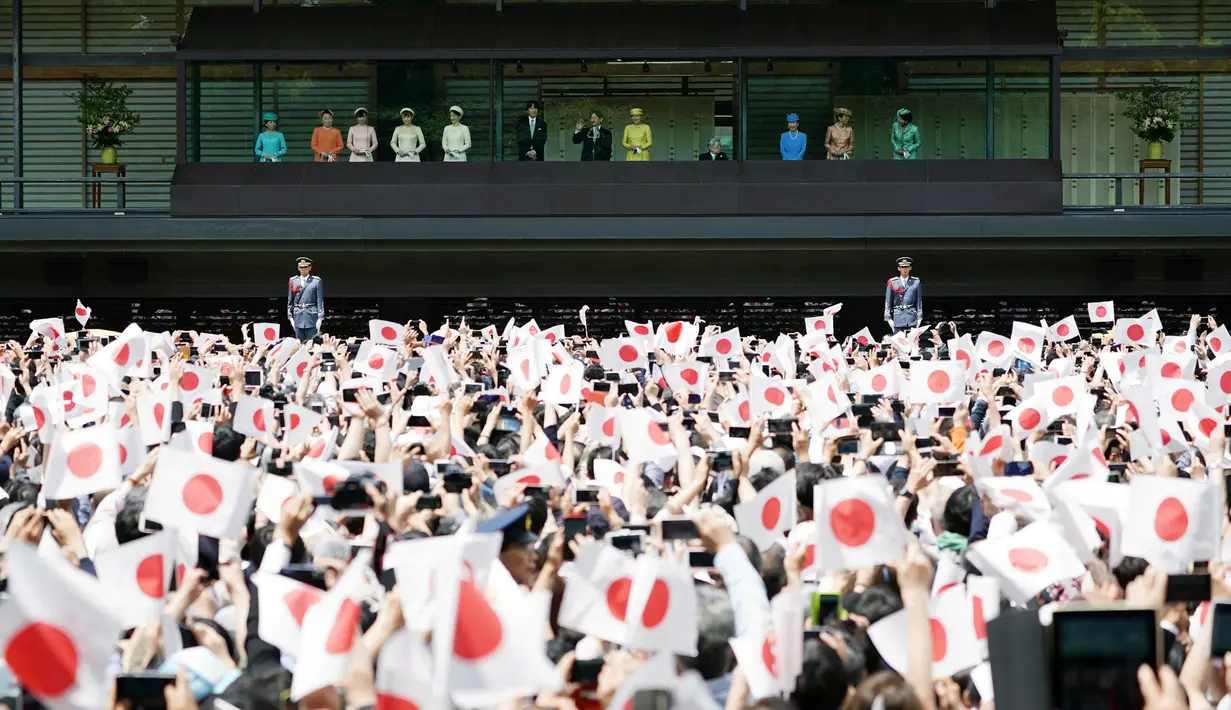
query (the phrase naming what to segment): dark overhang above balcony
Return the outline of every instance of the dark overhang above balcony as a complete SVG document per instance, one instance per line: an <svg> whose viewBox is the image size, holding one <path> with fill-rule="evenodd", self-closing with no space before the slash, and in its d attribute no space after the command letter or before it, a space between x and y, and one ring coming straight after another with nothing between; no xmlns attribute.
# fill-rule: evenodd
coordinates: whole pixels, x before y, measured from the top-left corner
<svg viewBox="0 0 1231 710"><path fill-rule="evenodd" d="M888 1L869 3L751 5L744 11L736 5L706 5L561 3L506 6L500 13L490 6L440 5L415 6L269 7L256 14L246 7L196 7L177 52L179 59L209 61L311 61L421 59L658 59L746 57L945 56L1040 56L1060 53L1054 0L1003 0L990 10L979 3ZM636 22L619 22L619 16L632 13Z"/></svg>

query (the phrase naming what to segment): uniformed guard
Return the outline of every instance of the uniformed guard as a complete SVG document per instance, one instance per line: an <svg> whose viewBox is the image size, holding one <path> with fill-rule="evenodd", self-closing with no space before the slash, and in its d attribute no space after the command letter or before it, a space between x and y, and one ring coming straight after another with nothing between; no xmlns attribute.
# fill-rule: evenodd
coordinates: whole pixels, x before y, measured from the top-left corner
<svg viewBox="0 0 1231 710"><path fill-rule="evenodd" d="M520 584L530 586L534 584L537 567L537 557L534 546L538 539L530 504L523 504L513 508L499 512L489 519L476 526L476 533L502 533L502 543L499 558L514 579Z"/></svg>
<svg viewBox="0 0 1231 710"><path fill-rule="evenodd" d="M288 282L288 299L287 303L288 317L294 329L296 338L303 343L319 335L325 314L323 299L323 287L321 278L311 275L313 261L307 257L299 257L296 262L300 276L291 277Z"/></svg>
<svg viewBox="0 0 1231 710"><path fill-rule="evenodd" d="M885 293L884 319L891 327L894 333L902 332L919 326L922 319L922 287L919 279L911 276L913 261L910 257L900 257L896 263L900 275L888 280Z"/></svg>

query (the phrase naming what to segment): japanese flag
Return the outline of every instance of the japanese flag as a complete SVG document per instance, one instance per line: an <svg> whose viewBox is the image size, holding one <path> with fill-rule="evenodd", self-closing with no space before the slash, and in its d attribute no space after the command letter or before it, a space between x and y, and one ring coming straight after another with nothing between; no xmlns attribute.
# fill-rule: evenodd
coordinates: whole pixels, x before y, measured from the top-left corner
<svg viewBox="0 0 1231 710"><path fill-rule="evenodd" d="M525 452L523 456L527 464L531 466L536 466L550 463L559 464L561 456L555 445L551 443L546 434L540 431L530 446Z"/></svg>
<svg viewBox="0 0 1231 710"><path fill-rule="evenodd" d="M170 439L171 417L171 402L168 394L161 392L156 394L152 392L148 392L137 397L137 409L143 444L148 446L164 443Z"/></svg>
<svg viewBox="0 0 1231 710"><path fill-rule="evenodd" d="M1215 357L1222 355L1231 350L1231 335L1228 331L1224 323L1216 329L1208 334L1206 338L1206 344Z"/></svg>
<svg viewBox="0 0 1231 710"><path fill-rule="evenodd" d="M1107 322L1114 322L1115 318L1114 313L1114 301L1102 301L1100 302L1092 302L1087 305L1090 320L1092 323Z"/></svg>
<svg viewBox="0 0 1231 710"><path fill-rule="evenodd" d="M841 390L836 375L830 374L817 379L807 387L812 398L809 410L810 415L816 419L811 423L814 431L846 412L850 407L850 401L845 392Z"/></svg>
<svg viewBox="0 0 1231 710"><path fill-rule="evenodd" d="M706 363L690 362L688 363L662 366L662 372L669 386L673 391L699 394L703 393L706 385L710 366Z"/></svg>
<svg viewBox="0 0 1231 710"><path fill-rule="evenodd" d="M812 316L805 318L805 332L820 332L833 333L833 315L822 315L820 316Z"/></svg>
<svg viewBox="0 0 1231 710"><path fill-rule="evenodd" d="M1052 507L1043 489L1032 478L1025 476L989 476L976 479L975 484L979 492L987 496L992 505L1000 509L1012 511L1029 520L1037 520L1043 518Z"/></svg>
<svg viewBox="0 0 1231 710"><path fill-rule="evenodd" d="M258 591L259 618L258 637L289 654L298 654L300 646L300 633L308 610L319 603L324 597L324 592L280 574L258 571L251 576Z"/></svg>
<svg viewBox="0 0 1231 710"><path fill-rule="evenodd" d="M877 395L888 396L900 394L902 378L900 364L895 360L887 364L876 367L868 371L856 371L855 378L858 390L861 395Z"/></svg>
<svg viewBox="0 0 1231 710"><path fill-rule="evenodd" d="M1024 604L1045 588L1057 582L1079 578L1085 573L1085 567L1065 540L1057 527L1048 522L1036 522L1025 527L1009 537L976 543L968 549L967 560L974 564L982 573L997 578L1006 597L1018 604Z"/></svg>
<svg viewBox="0 0 1231 710"><path fill-rule="evenodd" d="M277 342L280 336L280 323L260 322L253 325L253 338L256 345L259 346L271 345Z"/></svg>
<svg viewBox="0 0 1231 710"><path fill-rule="evenodd" d="M533 486L550 487L562 489L565 483L559 463L555 461L550 461L546 463L527 467L502 476L496 481L493 490L497 497L501 496L505 490L511 487L524 486Z"/></svg>
<svg viewBox="0 0 1231 710"><path fill-rule="evenodd" d="M393 380L397 374L397 354L388 348L365 341L361 345L356 355L353 365L355 371L372 376L383 383Z"/></svg>
<svg viewBox="0 0 1231 710"><path fill-rule="evenodd" d="M108 376L117 387L124 376L133 368L143 368L149 363L151 355L148 342L139 327L131 325L113 341L90 357L87 362L92 367Z"/></svg>
<svg viewBox="0 0 1231 710"><path fill-rule="evenodd" d="M365 569L371 564L371 556L362 551L350 564L338 581L320 601L307 607L299 636L299 647L296 653L296 671L292 680L290 699L296 701L313 691L327 686L340 685L345 681L351 653L359 639L361 632L362 601L367 589Z"/></svg>
<svg viewBox="0 0 1231 710"><path fill-rule="evenodd" d="M962 336L949 340L948 345L951 359L962 363L967 372L970 372L974 364L977 353L975 346L971 339L969 334L963 334Z"/></svg>
<svg viewBox="0 0 1231 710"><path fill-rule="evenodd" d="M1013 322L1011 339L1014 350L1021 359L1036 365L1040 364L1046 335L1046 331L1042 327L1027 323L1019 322Z"/></svg>
<svg viewBox="0 0 1231 710"><path fill-rule="evenodd" d="M369 328L369 340L378 344L396 347L400 345L404 336L405 329L404 325L391 321L376 319L370 319L368 324Z"/></svg>
<svg viewBox="0 0 1231 710"><path fill-rule="evenodd" d="M166 448L160 452L144 510L145 517L169 527L184 528L212 537L236 539L240 536L254 499L257 476L255 470L244 464L227 462L204 455Z"/></svg>
<svg viewBox="0 0 1231 710"><path fill-rule="evenodd" d="M30 324L30 330L54 341L59 340L63 340L66 332L62 318L46 318L33 320Z"/></svg>
<svg viewBox="0 0 1231 710"><path fill-rule="evenodd" d="M991 577L971 574L967 578L966 585L970 606L976 641L979 645L980 658L988 658L988 645L986 624L998 617L1001 609L1000 598L1000 586L997 580Z"/></svg>
<svg viewBox="0 0 1231 710"><path fill-rule="evenodd" d="M211 369L190 364L185 364L179 387L180 401L187 407L199 401L203 401L205 393L215 388L217 384L217 377Z"/></svg>
<svg viewBox="0 0 1231 710"><path fill-rule="evenodd" d="M43 559L34 546L14 541L8 549L5 560L9 596L0 605L0 649L16 682L50 710L91 710L100 706L100 699L108 697L115 671L112 665L116 640L123 627L122 610L115 606L96 579L59 558Z"/></svg>
<svg viewBox="0 0 1231 710"><path fill-rule="evenodd" d="M1207 403L1213 406L1223 406L1231 402L1231 361L1226 361L1219 364L1213 365L1209 368L1206 381L1208 386L1207 397Z"/></svg>
<svg viewBox="0 0 1231 710"><path fill-rule="evenodd" d="M618 497L622 494L625 478L629 475L619 463L610 459L594 458L593 463L594 481L607 489L613 496Z"/></svg>
<svg viewBox="0 0 1231 710"><path fill-rule="evenodd" d="M1133 524L1126 526L1122 548L1125 555L1143 558L1153 566L1169 574L1185 574L1192 562L1218 559L1220 546L1220 490L1207 481L1151 476L1134 476L1130 484L1129 517Z"/></svg>
<svg viewBox="0 0 1231 710"><path fill-rule="evenodd" d="M1199 401L1193 404L1185 420L1185 428L1192 436L1195 444L1200 448L1205 449L1209 447L1209 439L1214 431L1224 426L1226 422L1221 413L1208 406L1203 402Z"/></svg>
<svg viewBox="0 0 1231 710"><path fill-rule="evenodd" d="M631 462L636 463L651 461L655 462L673 459L678 455L664 424L659 421L650 413L654 410L638 408L636 409L624 409L619 412L621 434L625 449Z"/></svg>
<svg viewBox="0 0 1231 710"><path fill-rule="evenodd" d="M781 687L779 663L777 657L774 638L766 633L759 633L753 636L730 638L729 643L747 683L751 699L759 699L779 696Z"/></svg>
<svg viewBox="0 0 1231 710"><path fill-rule="evenodd" d="M523 393L529 392L538 387L541 377L542 369L539 363L535 347L531 343L522 347L511 348L508 352L505 364L511 372L511 380L518 392Z"/></svg>
<svg viewBox="0 0 1231 710"><path fill-rule="evenodd" d="M715 358L738 359L742 353L740 333L738 327L702 340L700 351L701 355Z"/></svg>
<svg viewBox="0 0 1231 710"><path fill-rule="evenodd" d="M296 381L303 379L309 373L309 369L312 359L309 348L301 347L295 353L285 364L284 370L290 378Z"/></svg>
<svg viewBox="0 0 1231 710"><path fill-rule="evenodd" d="M875 338L867 327L864 327L853 336L853 341L861 347L867 347L877 342Z"/></svg>
<svg viewBox="0 0 1231 710"><path fill-rule="evenodd" d="M976 353L981 360L994 366L1002 366L1013 358L1013 350L1010 339L984 330L979 336L975 345Z"/></svg>
<svg viewBox="0 0 1231 710"><path fill-rule="evenodd" d="M377 660L375 681L376 707L380 710L408 710L433 707L431 666L432 661L430 648L415 634L401 627L392 634L381 647Z"/></svg>
<svg viewBox="0 0 1231 710"><path fill-rule="evenodd" d="M931 599L928 608L932 655L931 662L933 678L938 679L954 675L981 662L982 655L977 636L973 609L965 585L958 585ZM907 611L901 610L883 618L868 628L868 636L885 662L900 673L906 673L910 645L907 627Z"/></svg>
<svg viewBox="0 0 1231 710"><path fill-rule="evenodd" d="M236 432L258 439L269 439L275 434L277 426L276 416L273 402L264 398L251 396L241 396L236 399L236 407L233 419L232 426Z"/></svg>
<svg viewBox="0 0 1231 710"><path fill-rule="evenodd" d="M1144 319L1120 318L1115 323L1113 334L1115 345L1147 345L1151 344L1152 327Z"/></svg>
<svg viewBox="0 0 1231 710"><path fill-rule="evenodd" d="M911 367L909 387L909 396L911 404L930 403L946 404L957 402L966 398L966 381L963 363L955 361L917 361Z"/></svg>
<svg viewBox="0 0 1231 710"><path fill-rule="evenodd" d="M80 326L84 328L92 313L92 309L85 307L79 298L77 299L76 306L74 310L74 315Z"/></svg>
<svg viewBox="0 0 1231 710"><path fill-rule="evenodd" d="M631 338L639 340L644 340L652 337L654 332L652 322L638 323L633 321L625 320L626 330Z"/></svg>
<svg viewBox="0 0 1231 710"><path fill-rule="evenodd" d="M126 627L134 627L161 617L168 591L175 559L176 537L174 531L164 530L98 553L93 560L99 580L108 592L124 609L123 621Z"/></svg>
<svg viewBox="0 0 1231 710"><path fill-rule="evenodd" d="M323 415L311 409L289 402L283 408L284 425L288 444L294 446L308 440L312 435L314 430L324 419Z"/></svg>
<svg viewBox="0 0 1231 710"><path fill-rule="evenodd" d="M648 360L646 354L644 341L632 338L616 338L602 341L599 348L600 362L606 370L613 371L644 370L648 369Z"/></svg>
<svg viewBox="0 0 1231 710"><path fill-rule="evenodd" d="M773 413L781 408L790 406L792 398L787 386L786 382L761 376L754 373L749 377L749 389L752 414L754 418Z"/></svg>
<svg viewBox="0 0 1231 710"><path fill-rule="evenodd" d="M1035 383L1033 397L1040 398L1047 408L1047 413L1051 420L1067 414L1076 414L1081 407L1086 403L1086 381L1083 375L1051 379Z"/></svg>
<svg viewBox="0 0 1231 710"><path fill-rule="evenodd" d="M627 645L640 649L668 651L691 656L696 654L697 615L693 576L689 568L672 560L644 555L637 558L633 579L628 580L627 597L612 599L612 588L608 588L609 606L618 619L621 615L628 629Z"/></svg>
<svg viewBox="0 0 1231 710"><path fill-rule="evenodd" d="M1190 352L1191 348L1186 337L1176 336L1165 336L1163 340L1162 352L1165 354L1171 354L1176 355Z"/></svg>
<svg viewBox="0 0 1231 710"><path fill-rule="evenodd" d="M1190 380L1168 379L1156 380L1153 390L1161 414L1180 420L1186 419L1194 403L1207 401L1204 383Z"/></svg>
<svg viewBox="0 0 1231 710"><path fill-rule="evenodd" d="M814 488L814 514L818 523L815 527L817 552L821 569L828 570L856 569L895 561L903 558L909 534L896 510L887 480L878 474L857 477L833 479L822 482Z"/></svg>
<svg viewBox="0 0 1231 710"><path fill-rule="evenodd" d="M566 337L565 327L562 323L542 331L540 335L541 338L552 345L563 343Z"/></svg>
<svg viewBox="0 0 1231 710"><path fill-rule="evenodd" d="M1158 376L1162 378L1175 379L1193 379L1197 358L1195 354L1186 351L1182 353L1165 352L1158 361Z"/></svg>
<svg viewBox="0 0 1231 710"><path fill-rule="evenodd" d="M766 549L780 539L795 525L797 505L796 488L796 474L792 471L777 478L760 490L751 502L735 504L734 513L741 533L752 539L760 549Z"/></svg>
<svg viewBox="0 0 1231 710"><path fill-rule="evenodd" d="M183 450L212 456L214 435L213 434L214 426L210 421L196 420L188 420L183 422L185 427L183 431L173 436L171 444Z"/></svg>
<svg viewBox="0 0 1231 710"><path fill-rule="evenodd" d="M1080 337L1079 331L1076 320L1074 316L1069 316L1048 327L1048 339L1054 342L1063 342Z"/></svg>
<svg viewBox="0 0 1231 710"><path fill-rule="evenodd" d="M119 429L117 433L120 465L120 474L122 478L126 478L137 470L147 457L146 447L142 444L140 427L134 425L129 425Z"/></svg>
<svg viewBox="0 0 1231 710"><path fill-rule="evenodd" d="M568 363L549 367L548 375L543 385L541 397L544 401L554 404L563 405L574 405L578 403L581 395L584 371L584 367L580 361L570 360Z"/></svg>
<svg viewBox="0 0 1231 710"><path fill-rule="evenodd" d="M622 408L618 407L609 408L598 405L591 405L587 410L586 418L587 430L587 435L590 440L607 446L618 447L620 440L620 423L618 415Z"/></svg>
<svg viewBox="0 0 1231 710"><path fill-rule="evenodd" d="M1112 566L1118 565L1124 556L1122 549L1125 523L1127 522L1130 508L1130 485L1096 480L1082 480L1068 483L1056 490L1056 495L1060 502L1070 502L1079 508L1092 519L1097 532L1108 539L1108 563Z"/></svg>
<svg viewBox="0 0 1231 710"><path fill-rule="evenodd" d="M660 326L655 339L655 347L659 348L676 357L682 356L690 352L696 343L697 335L697 326L684 321L674 321Z"/></svg>

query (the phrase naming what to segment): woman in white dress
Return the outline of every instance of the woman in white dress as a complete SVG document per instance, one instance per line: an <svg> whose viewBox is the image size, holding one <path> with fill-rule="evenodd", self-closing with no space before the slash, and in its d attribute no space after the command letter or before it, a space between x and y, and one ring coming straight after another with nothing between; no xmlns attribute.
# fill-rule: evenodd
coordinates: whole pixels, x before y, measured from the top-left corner
<svg viewBox="0 0 1231 710"><path fill-rule="evenodd" d="M395 162L420 162L420 154L426 146L424 136L421 128L413 124L414 111L409 108L403 108L400 112L403 124L394 130L390 145L396 155Z"/></svg>
<svg viewBox="0 0 1231 710"><path fill-rule="evenodd" d="M467 162L467 152L472 145L469 129L460 122L463 115L462 109L454 104L449 110L450 124L443 129L442 136L442 146L445 162Z"/></svg>
<svg viewBox="0 0 1231 710"><path fill-rule="evenodd" d="M377 138L374 128L367 124L368 114L366 108L357 108L354 113L356 124L350 127L347 137L347 147L350 151L349 162L374 162L373 154L377 146Z"/></svg>

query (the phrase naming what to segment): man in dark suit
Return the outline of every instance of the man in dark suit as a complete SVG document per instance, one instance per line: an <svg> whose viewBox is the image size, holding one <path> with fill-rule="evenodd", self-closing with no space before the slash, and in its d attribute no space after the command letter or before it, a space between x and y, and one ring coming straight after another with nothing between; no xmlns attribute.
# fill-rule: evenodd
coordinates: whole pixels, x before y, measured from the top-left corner
<svg viewBox="0 0 1231 710"><path fill-rule="evenodd" d="M545 148L548 132L545 120L539 116L540 106L538 101L533 100L526 103L526 116L518 122L516 132L516 140L518 147L519 161L541 161L545 159Z"/></svg>
<svg viewBox="0 0 1231 710"><path fill-rule="evenodd" d="M587 130L581 118L577 121L572 143L582 145L581 161L610 161L612 156L612 132L602 126L603 118L601 112L594 110L590 117L590 126Z"/></svg>

